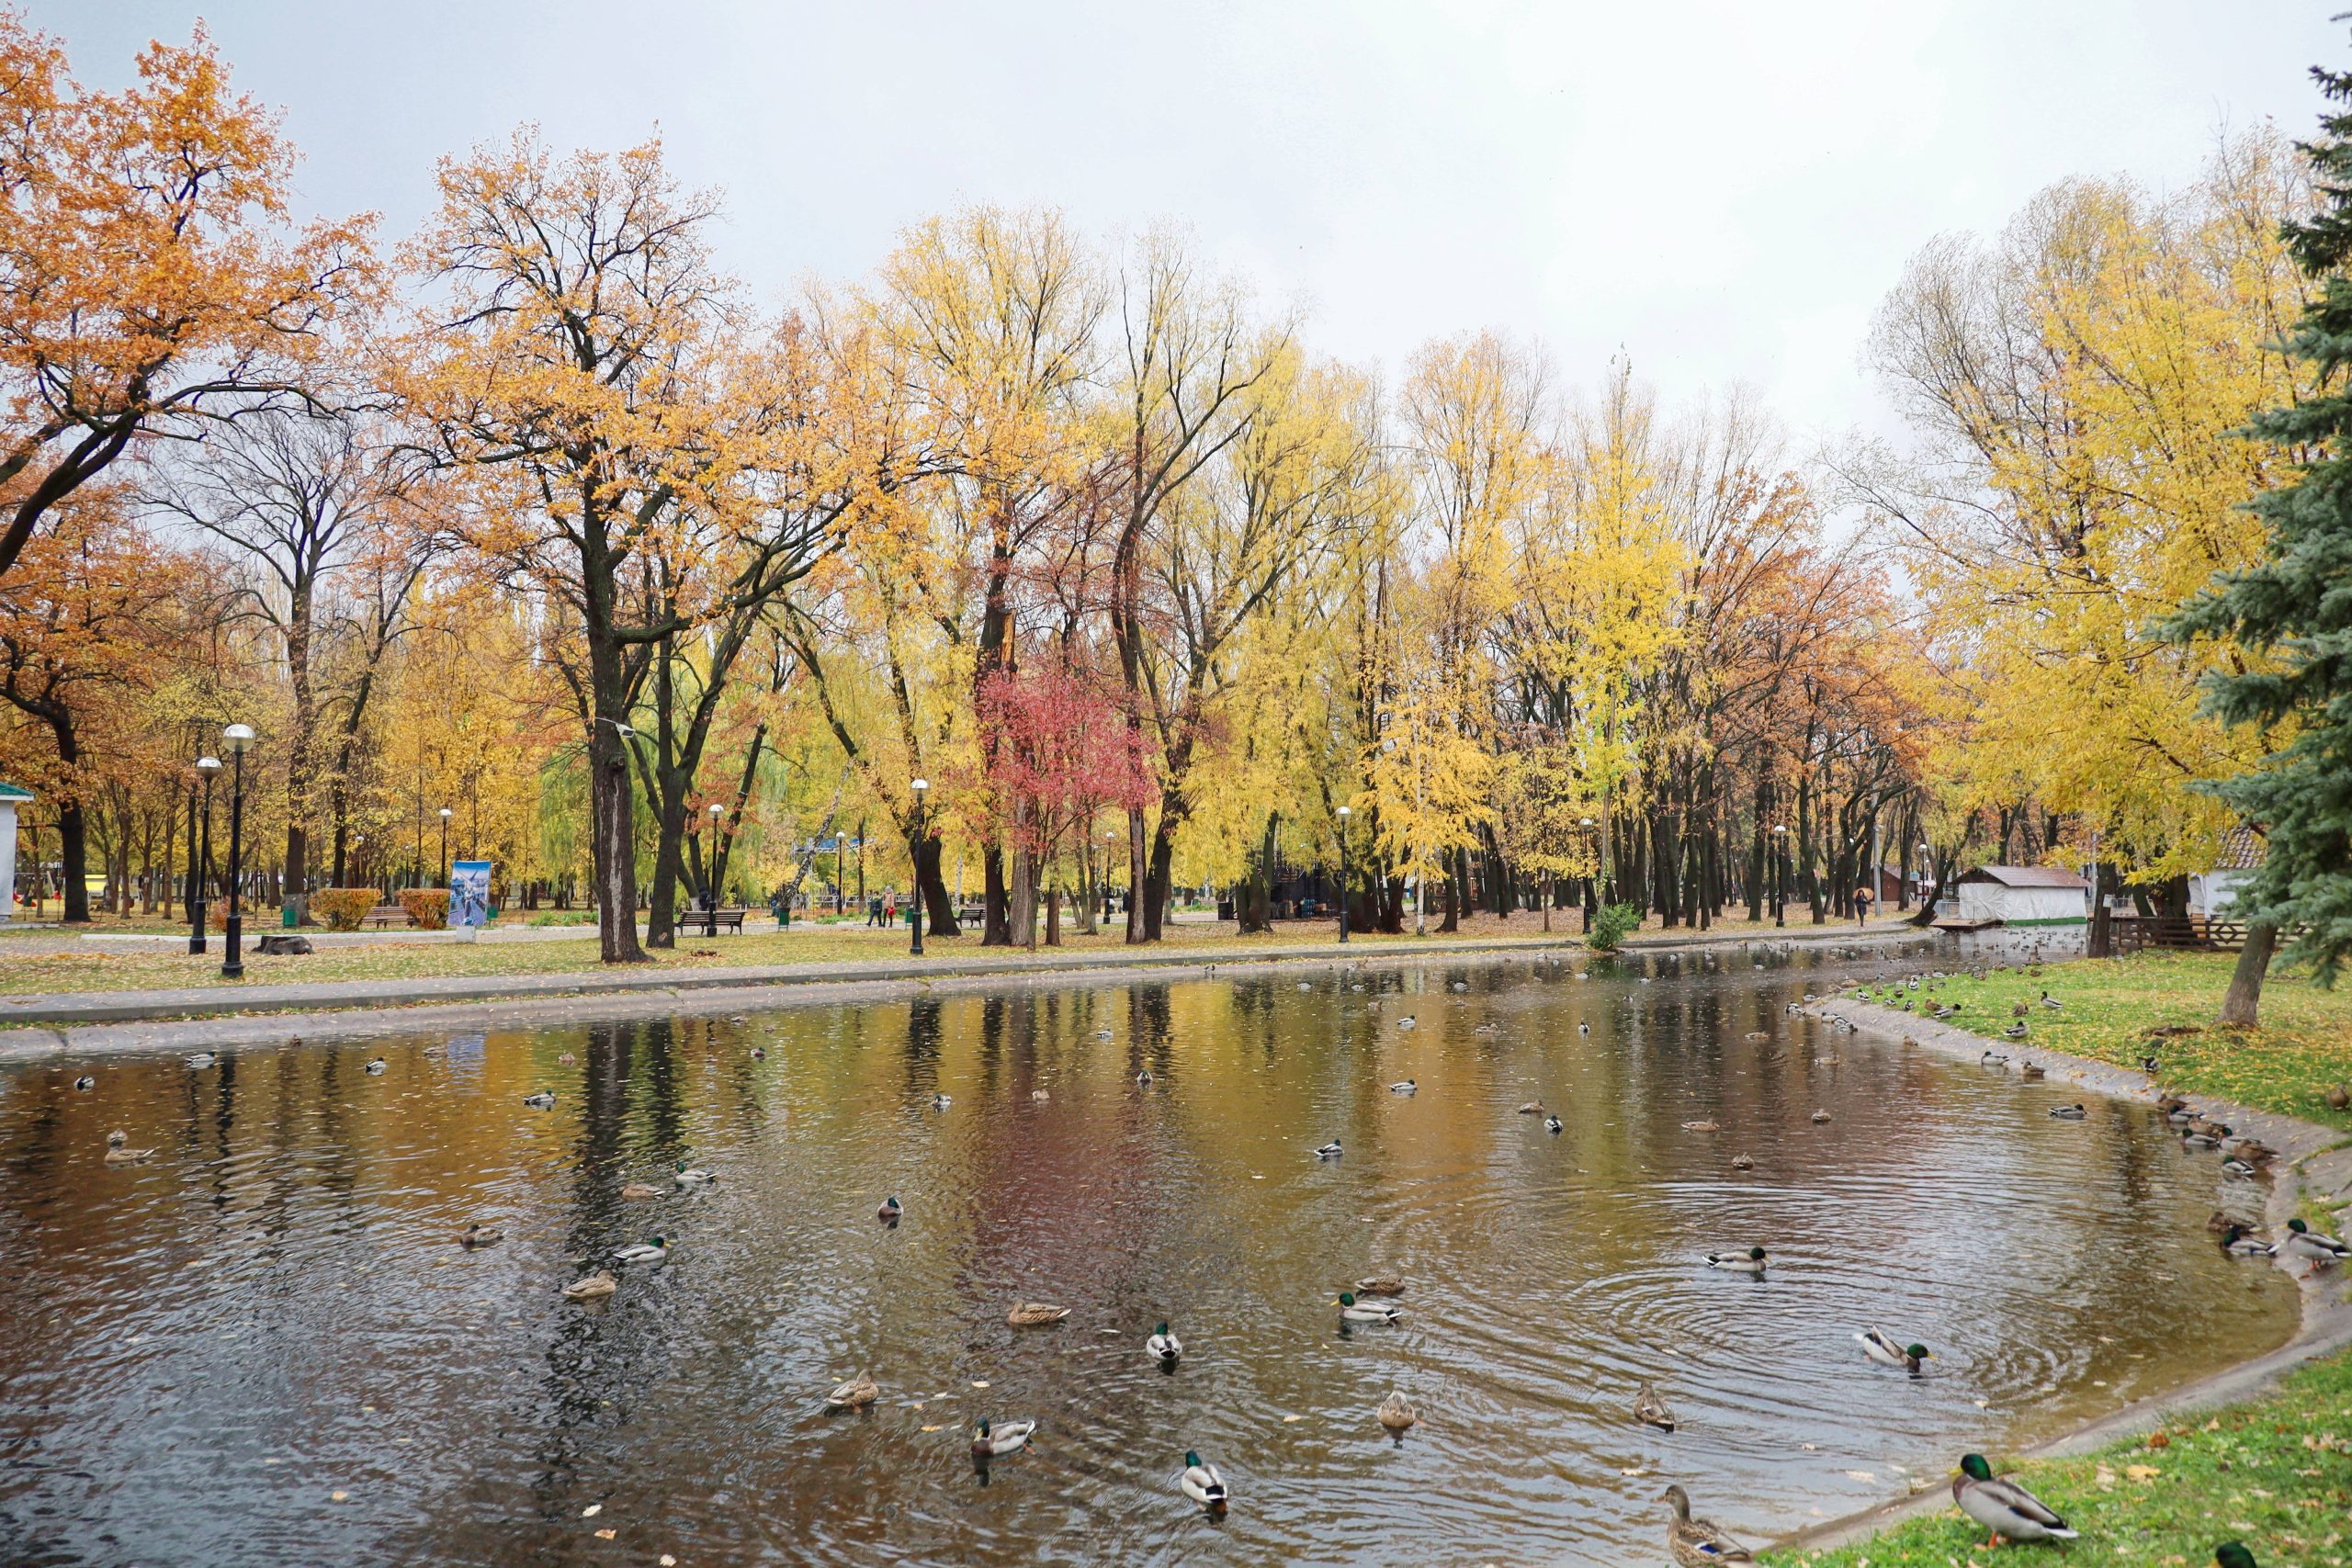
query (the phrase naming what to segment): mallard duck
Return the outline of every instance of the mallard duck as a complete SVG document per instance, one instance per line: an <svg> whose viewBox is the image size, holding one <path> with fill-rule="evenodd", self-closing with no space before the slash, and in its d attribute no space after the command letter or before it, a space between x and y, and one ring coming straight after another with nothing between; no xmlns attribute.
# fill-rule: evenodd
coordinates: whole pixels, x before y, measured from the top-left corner
<svg viewBox="0 0 2352 1568"><path fill-rule="evenodd" d="M2159 1096L2155 1101L2155 1108L2161 1114L2170 1117L2175 1113L2187 1111L2188 1105L2186 1101L2177 1096L2166 1093Z"/></svg>
<svg viewBox="0 0 2352 1568"><path fill-rule="evenodd" d="M526 1107L539 1109L552 1108L556 1101L556 1094L551 1091L538 1091L523 1097L522 1103Z"/></svg>
<svg viewBox="0 0 2352 1568"><path fill-rule="evenodd" d="M2250 1180L2257 1179L2261 1174L2260 1169L2254 1164L2233 1156L2222 1160L2220 1168L2223 1175L2232 1179Z"/></svg>
<svg viewBox="0 0 2352 1568"><path fill-rule="evenodd" d="M1161 1363L1171 1365L1179 1359L1182 1352L1181 1341L1171 1331L1168 1323L1162 1320L1147 1340L1147 1351Z"/></svg>
<svg viewBox="0 0 2352 1568"><path fill-rule="evenodd" d="M95 1089L96 1080L93 1076L82 1075L74 1080L74 1087L76 1091L85 1092Z"/></svg>
<svg viewBox="0 0 2352 1568"><path fill-rule="evenodd" d="M1831 1114L1824 1109L1816 1109L1811 1115L1809 1119L1815 1124L1829 1123L1832 1120Z"/></svg>
<svg viewBox="0 0 2352 1568"><path fill-rule="evenodd" d="M1577 1026L1577 1032L1581 1035L1589 1035L1590 1032L1590 1026L1589 1022L1579 1022Z"/></svg>
<svg viewBox="0 0 2352 1568"><path fill-rule="evenodd" d="M1148 1069L1139 1070L1136 1077L1135 1081L1137 1086L1143 1088L1149 1088L1154 1082L1154 1077Z"/></svg>
<svg viewBox="0 0 2352 1568"><path fill-rule="evenodd" d="M894 1195L886 1198L882 1204L877 1207L876 1218L884 1223L896 1224L903 1213L903 1206Z"/></svg>
<svg viewBox="0 0 2352 1568"><path fill-rule="evenodd" d="M1500 1033L1500 1024L1491 1021L1487 1021L1474 1026L1473 1033L1486 1037Z"/></svg>
<svg viewBox="0 0 2352 1568"><path fill-rule="evenodd" d="M931 1109L935 1111L945 1111L952 1104L952 1096L945 1093L935 1093L932 1098L930 1103Z"/></svg>
<svg viewBox="0 0 2352 1568"><path fill-rule="evenodd" d="M2216 1548L2214 1559L2218 1568L2257 1568L2256 1561L2251 1551L2240 1542L2223 1542Z"/></svg>
<svg viewBox="0 0 2352 1568"><path fill-rule="evenodd" d="M1881 1330L1873 1328L1855 1334L1854 1337L1861 1344L1869 1359L1890 1366L1900 1367L1913 1373L1920 1372L1924 1360L1935 1359L1926 1347L1917 1343L1902 1345Z"/></svg>
<svg viewBox="0 0 2352 1568"><path fill-rule="evenodd" d="M1980 1066L2006 1066L2010 1059L2009 1055L1996 1053L1988 1048L1980 1055Z"/></svg>
<svg viewBox="0 0 2352 1568"><path fill-rule="evenodd" d="M1178 1483L1183 1495L1203 1507L1215 1511L1225 1509L1229 1500L1229 1492L1216 1467L1204 1461L1196 1451L1187 1451L1184 1457L1185 1466Z"/></svg>
<svg viewBox="0 0 2352 1568"><path fill-rule="evenodd" d="M1094 1037L1100 1040L1112 1040L1114 1036L1114 1031L1108 1027L1102 1027L1094 1032Z"/></svg>
<svg viewBox="0 0 2352 1568"><path fill-rule="evenodd" d="M2052 1010L2062 1010L2064 1005L2063 1001L2052 996L2044 989L2041 994L2040 1004L2042 1008Z"/></svg>
<svg viewBox="0 0 2352 1568"><path fill-rule="evenodd" d="M646 1201L661 1198L663 1194L663 1189L644 1182L630 1182L622 1187L620 1194L627 1201Z"/></svg>
<svg viewBox="0 0 2352 1568"><path fill-rule="evenodd" d="M193 1070L204 1070L211 1068L218 1064L219 1058L216 1053L206 1051L190 1054L185 1057L186 1065Z"/></svg>
<svg viewBox="0 0 2352 1568"><path fill-rule="evenodd" d="M1542 1115L1545 1113L1545 1106L1539 1100L1531 1100L1521 1104L1516 1113L1523 1115Z"/></svg>
<svg viewBox="0 0 2352 1568"><path fill-rule="evenodd" d="M2328 1089L2324 1096L2325 1101L2332 1110L2341 1112L2352 1108L2352 1089L2339 1081Z"/></svg>
<svg viewBox="0 0 2352 1568"><path fill-rule="evenodd" d="M765 1059L766 1053L763 1047L755 1045L749 1052L751 1059L757 1061Z"/></svg>
<svg viewBox="0 0 2352 1568"><path fill-rule="evenodd" d="M1020 1420L994 1426L984 1416L978 1422L970 1439L970 1450L974 1456L981 1458L996 1457L1022 1449L1030 1441L1037 1427L1035 1420Z"/></svg>
<svg viewBox="0 0 2352 1568"><path fill-rule="evenodd" d="M153 1147L135 1149L127 1146L127 1133L118 1130L107 1134L104 1163L109 1165L122 1165L144 1162L156 1152Z"/></svg>
<svg viewBox="0 0 2352 1568"><path fill-rule="evenodd" d="M1030 1098L1033 1102L1049 1102L1051 1099L1050 1090L1041 1088L1032 1091Z"/></svg>
<svg viewBox="0 0 2352 1568"><path fill-rule="evenodd" d="M1391 1083L1388 1087L1390 1093L1397 1095L1411 1095L1417 1092L1417 1081L1410 1078Z"/></svg>
<svg viewBox="0 0 2352 1568"><path fill-rule="evenodd" d="M1670 1409L1657 1393L1649 1380L1644 1379L1639 1382L1631 1412L1638 1422L1669 1432L1676 1430L1676 1420Z"/></svg>
<svg viewBox="0 0 2352 1568"><path fill-rule="evenodd" d="M1362 1302L1351 1292L1341 1292L1334 1304L1340 1306L1340 1316L1343 1323L1374 1323L1392 1324L1399 1321L1404 1314L1402 1309L1389 1304Z"/></svg>
<svg viewBox="0 0 2352 1568"><path fill-rule="evenodd" d="M2275 1256L2277 1245L2264 1242L2260 1238L2246 1232L2238 1224L2231 1223L2222 1232L2222 1246L2225 1251L2236 1256Z"/></svg>
<svg viewBox="0 0 2352 1568"><path fill-rule="evenodd" d="M1390 1432L1400 1434L1418 1423L1418 1414L1400 1391L1395 1391L1378 1406L1375 1414L1381 1425Z"/></svg>
<svg viewBox="0 0 2352 1568"><path fill-rule="evenodd" d="M566 1298L575 1301L589 1301L599 1300L611 1296L617 1289L617 1280L611 1272L601 1271L564 1287L562 1293Z"/></svg>
<svg viewBox="0 0 2352 1568"><path fill-rule="evenodd" d="M1407 1289L1404 1280L1393 1277L1370 1277L1356 1281L1355 1292L1361 1295L1389 1297L1401 1296Z"/></svg>
<svg viewBox="0 0 2352 1568"><path fill-rule="evenodd" d="M493 1245L503 1240L503 1228L493 1224L488 1226L477 1222L469 1224L458 1238L462 1247L471 1248Z"/></svg>
<svg viewBox="0 0 2352 1568"><path fill-rule="evenodd" d="M646 1243L633 1244L616 1250L613 1255L613 1261L625 1266L660 1267L667 1262L669 1255L668 1244L662 1235L655 1235Z"/></svg>
<svg viewBox="0 0 2352 1568"><path fill-rule="evenodd" d="M378 1057L369 1060L365 1066L365 1072L369 1076L382 1076L388 1069L385 1058Z"/></svg>
<svg viewBox="0 0 2352 1568"><path fill-rule="evenodd" d="M2341 1263L2352 1251L2343 1240L2311 1231L2300 1217L2289 1221L2289 1235L2280 1242L2290 1256L2305 1259L2308 1272L2311 1269L2327 1267Z"/></svg>
<svg viewBox="0 0 2352 1568"><path fill-rule="evenodd" d="M1342 1147L1339 1140L1335 1139L1326 1144L1318 1146L1313 1152L1317 1160L1326 1160L1340 1157L1342 1154Z"/></svg>
<svg viewBox="0 0 2352 1568"><path fill-rule="evenodd" d="M2028 1061L2020 1064L2020 1077L2023 1081L2034 1082L2042 1081L2047 1075L2044 1067L2033 1062Z"/></svg>
<svg viewBox="0 0 2352 1568"><path fill-rule="evenodd" d="M1690 1501L1682 1487L1678 1484L1669 1486L1663 1498L1672 1507L1667 1533L1669 1553L1679 1568L1703 1568L1709 1564L1752 1562L1752 1553L1712 1522L1691 1517Z"/></svg>
<svg viewBox="0 0 2352 1568"><path fill-rule="evenodd" d="M1070 1309L1039 1303L1016 1303L1008 1312L1007 1318L1008 1324L1017 1326L1037 1326L1059 1323L1069 1315Z"/></svg>
<svg viewBox="0 0 2352 1568"><path fill-rule="evenodd" d="M690 1167L684 1159L675 1162L673 1181L681 1189L710 1184L715 1179L714 1173L705 1168Z"/></svg>
<svg viewBox="0 0 2352 1568"><path fill-rule="evenodd" d="M2085 1105L2079 1102L2070 1105L2062 1105L2051 1108L2048 1112L2049 1116L2054 1119L2080 1121L2086 1120L2087 1112Z"/></svg>
<svg viewBox="0 0 2352 1568"><path fill-rule="evenodd" d="M1758 1031L1753 1031L1746 1033L1744 1037L1746 1042L1751 1043L1769 1043L1771 1037L1768 1032Z"/></svg>
<svg viewBox="0 0 2352 1568"><path fill-rule="evenodd" d="M2220 1147L2224 1154L2257 1166L2268 1164L2277 1157L2277 1150L2256 1139L2250 1137L2233 1135L2222 1138Z"/></svg>
<svg viewBox="0 0 2352 1568"><path fill-rule="evenodd" d="M1745 1252L1712 1252L1704 1255L1705 1265L1713 1269L1743 1273L1760 1277L1765 1273L1768 1263L1767 1251L1759 1247L1752 1247Z"/></svg>
<svg viewBox="0 0 2352 1568"><path fill-rule="evenodd" d="M827 1397L826 1405L829 1410L863 1409L874 1404L880 1393L878 1385L866 1371L862 1371L854 1377L837 1385Z"/></svg>
<svg viewBox="0 0 2352 1568"><path fill-rule="evenodd" d="M1711 1120L1688 1121L1680 1124L1683 1130L1697 1132L1714 1132L1722 1130L1720 1124Z"/></svg>
<svg viewBox="0 0 2352 1568"><path fill-rule="evenodd" d="M1544 1125L1548 1133L1556 1136L1564 1132L1564 1123L1560 1118L1555 1114L1546 1116Z"/></svg>
<svg viewBox="0 0 2352 1568"><path fill-rule="evenodd" d="M1457 992L1465 992L1470 988L1465 981L1456 980L1451 983L1451 990Z"/></svg>
<svg viewBox="0 0 2352 1568"><path fill-rule="evenodd" d="M1732 1168L1740 1171L1752 1170L1755 1163L1751 1156L1743 1153L1736 1156L1731 1162Z"/></svg>
<svg viewBox="0 0 2352 1568"><path fill-rule="evenodd" d="M1416 1015L1405 1015L1398 1018L1396 1021L1396 1027L1400 1030L1409 1030L1416 1027L1418 1021Z"/></svg>
<svg viewBox="0 0 2352 1568"><path fill-rule="evenodd" d="M2001 1032L2001 1038L2011 1041L2023 1041L2029 1037L2030 1032L2027 1025L2020 1021L2005 1028Z"/></svg>
<svg viewBox="0 0 2352 1568"><path fill-rule="evenodd" d="M2161 1067L2157 1057L2152 1054L2143 1054L2140 1063L2143 1072L2152 1082L2161 1075Z"/></svg>
<svg viewBox="0 0 2352 1568"><path fill-rule="evenodd" d="M2076 1534L2059 1515L2023 1486L2011 1480L1995 1478L1984 1455L1973 1453L1963 1456L1952 1487L1953 1500L1966 1515L1992 1531L1987 1549L1998 1546L2003 1540L2024 1542L2075 1539Z"/></svg>

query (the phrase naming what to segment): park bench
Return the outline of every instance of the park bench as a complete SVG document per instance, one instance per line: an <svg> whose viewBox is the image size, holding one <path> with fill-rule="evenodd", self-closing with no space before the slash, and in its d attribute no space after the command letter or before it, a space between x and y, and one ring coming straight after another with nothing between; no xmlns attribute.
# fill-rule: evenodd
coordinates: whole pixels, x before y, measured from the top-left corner
<svg viewBox="0 0 2352 1568"><path fill-rule="evenodd" d="M412 919L407 910L399 905L383 905L371 909L363 921L363 926L383 928L396 926L405 927L412 923Z"/></svg>
<svg viewBox="0 0 2352 1568"><path fill-rule="evenodd" d="M702 926L706 936L716 937L719 927L726 926L737 934L741 934L747 911L743 908L691 910L684 923Z"/></svg>

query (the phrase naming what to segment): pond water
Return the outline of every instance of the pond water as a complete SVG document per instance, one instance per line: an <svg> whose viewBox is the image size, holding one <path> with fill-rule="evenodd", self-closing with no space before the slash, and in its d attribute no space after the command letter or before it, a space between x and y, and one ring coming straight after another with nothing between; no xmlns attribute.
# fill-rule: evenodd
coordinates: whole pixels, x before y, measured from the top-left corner
<svg viewBox="0 0 2352 1568"><path fill-rule="evenodd" d="M2083 1123L2047 1116L2069 1094L1791 1018L1788 1000L1890 966L1886 958L1734 953L1590 964L1580 954L1351 971L1331 966L607 1026L237 1051L199 1071L175 1056L49 1061L0 1074L0 1559L12 1563L1036 1562L1662 1562L1659 1493L1679 1479L1708 1514L1756 1540L1948 1473L1957 1452L2017 1440L2272 1348L2292 1332L2297 1299L2276 1269L2231 1263L2202 1229L2221 1178L2142 1108L2094 1100ZM673 1247L666 1268L628 1271L601 1311L559 1294L614 1249L660 1232ZM1340 1328L1334 1292L1375 1272L1408 1280L1400 1325ZM1040 1421L1035 1447L977 1471L967 1440L976 1417ZM1873 1325L1937 1351L1923 1378L1866 1361L1851 1336ZM1236 1502L1212 1519L1176 1490L1187 1449L1221 1466ZM825 1392L864 1368L884 1390L868 1414L825 1415ZM1627 1414L1637 1378L1652 1378L1681 1420L1669 1436ZM707 1188L625 1201L683 1158L717 1173ZM1701 1267L1705 1250L1769 1248L1760 1281ZM1373 1413L1393 1389L1418 1404L1421 1424L1392 1442ZM1069 1307L1058 1326L1012 1329L1005 1313L1023 1299ZM1143 1348L1165 1318L1186 1349L1169 1373ZM119 1127L150 1163L107 1168L103 1140ZM497 1247L458 1247L469 1221L503 1226Z"/></svg>

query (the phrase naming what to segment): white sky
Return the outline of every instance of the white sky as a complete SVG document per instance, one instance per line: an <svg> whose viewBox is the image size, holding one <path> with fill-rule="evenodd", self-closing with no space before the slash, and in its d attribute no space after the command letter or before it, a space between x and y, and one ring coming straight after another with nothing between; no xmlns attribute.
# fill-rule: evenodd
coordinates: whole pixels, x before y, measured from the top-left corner
<svg viewBox="0 0 2352 1568"><path fill-rule="evenodd" d="M1715 5L1098 0L29 0L32 21L64 37L85 81L119 84L138 45L207 17L241 87L281 107L305 155L301 194L319 211L379 210L389 237L407 233L430 200L434 160L533 119L557 146L621 147L659 130L678 172L727 193L726 265L774 299L805 275L862 273L908 222L963 201L1056 205L1097 235L1175 219L1272 300L1304 305L1317 348L1393 367L1421 340L1478 326L1542 338L1568 378L1589 384L1621 346L1670 400L1747 382L1802 438L1890 425L1858 360L1870 315L1910 254L1939 231L1996 229L2037 189L2068 175L2125 173L2159 190L2191 178L2220 129L2270 118L2305 136L2320 104L2305 68L2350 59L2339 0L1786 0Z"/></svg>

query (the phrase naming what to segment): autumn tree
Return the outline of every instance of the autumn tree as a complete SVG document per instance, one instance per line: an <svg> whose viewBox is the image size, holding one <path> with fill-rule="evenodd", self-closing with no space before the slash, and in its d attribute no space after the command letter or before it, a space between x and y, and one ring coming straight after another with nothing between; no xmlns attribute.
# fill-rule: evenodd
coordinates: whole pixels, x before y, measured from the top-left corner
<svg viewBox="0 0 2352 1568"><path fill-rule="evenodd" d="M374 292L367 220L295 225L288 216L295 154L268 109L232 91L227 72L200 26L187 48L153 42L138 58L136 85L111 94L73 81L62 48L14 12L0 12L0 576L11 570L54 508L121 460L143 438L187 436L247 412L313 401L311 369L328 328Z"/></svg>

